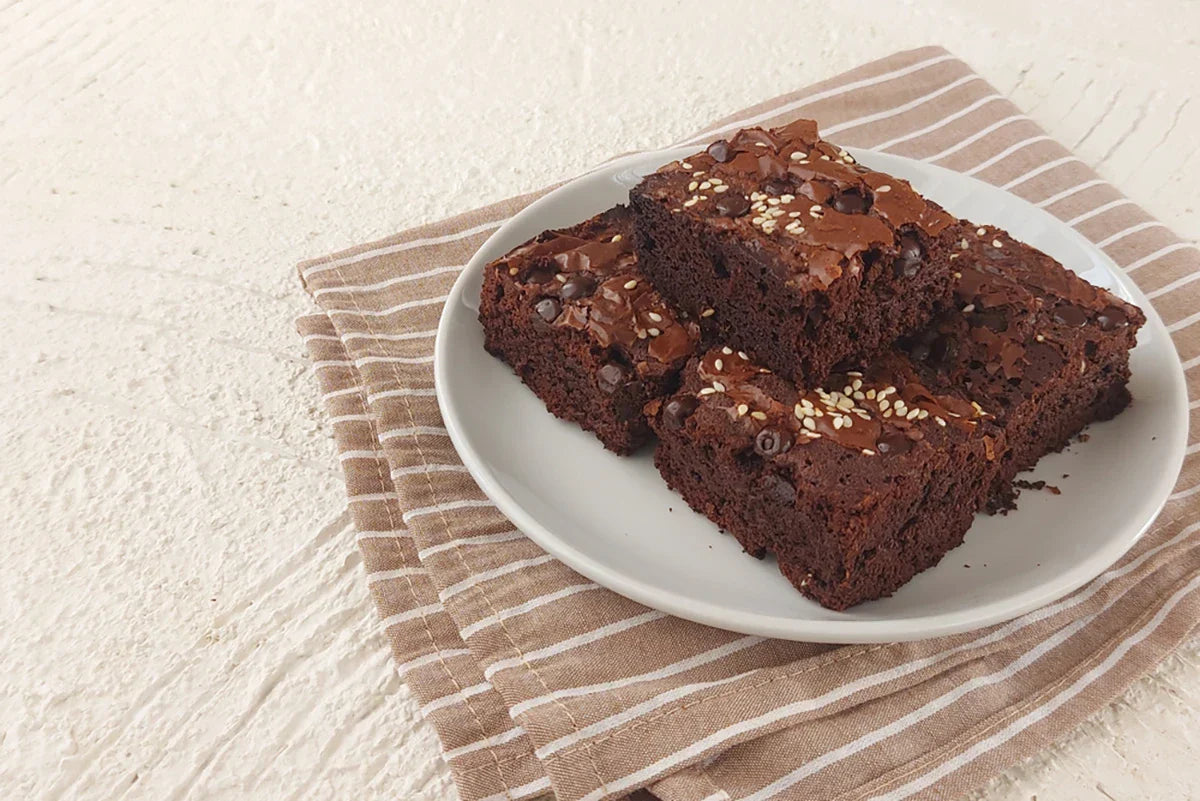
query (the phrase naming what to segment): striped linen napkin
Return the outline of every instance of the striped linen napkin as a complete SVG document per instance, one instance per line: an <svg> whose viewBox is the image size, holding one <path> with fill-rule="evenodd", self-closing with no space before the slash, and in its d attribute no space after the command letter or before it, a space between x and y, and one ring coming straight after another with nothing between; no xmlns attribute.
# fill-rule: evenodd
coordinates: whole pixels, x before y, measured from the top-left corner
<svg viewBox="0 0 1200 801"><path fill-rule="evenodd" d="M439 734L445 757L465 801L556 796L564 801L600 801L646 788L667 801L782 798L893 799L953 797L1065 734L1189 636L1200 617L1200 459L1190 458L1163 515L1127 556L1084 588L1044 608L988 629L916 643L840 647L778 641L730 633L669 617L592 584L539 549L498 512L466 473L442 425L433 388L432 348L443 300L463 265L489 234L540 193L513 199L299 266L302 282L322 311L299 321L331 418L370 585L400 670ZM1104 248L1145 289L1172 331L1195 397L1200 377L1200 254L1103 181L959 60L939 48L897 54L721 120L688 141L700 144L746 124L779 125L798 116L814 117L834 141L924 159L1002 186L1051 211Z"/></svg>

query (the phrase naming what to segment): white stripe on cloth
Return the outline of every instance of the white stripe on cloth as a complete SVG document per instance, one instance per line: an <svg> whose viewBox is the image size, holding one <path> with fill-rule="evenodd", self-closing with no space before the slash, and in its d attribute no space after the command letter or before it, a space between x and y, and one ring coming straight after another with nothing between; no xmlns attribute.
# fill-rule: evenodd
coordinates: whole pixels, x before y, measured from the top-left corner
<svg viewBox="0 0 1200 801"><path fill-rule="evenodd" d="M363 339L394 342L399 341L407 341L434 337L436 333L436 328L422 331L398 333L356 332L347 332L341 336L341 341L348 342L357 339Z"/></svg>
<svg viewBox="0 0 1200 801"><path fill-rule="evenodd" d="M1197 249L1197 244L1190 242L1177 242L1159 249L1147 255L1124 267L1126 272L1131 272L1157 260L1171 253L1186 249Z"/></svg>
<svg viewBox="0 0 1200 801"><path fill-rule="evenodd" d="M1104 660L1094 667L1049 701L1035 708L1000 731L981 741L957 756L942 763L929 772L890 792L873 797L870 801L902 801L944 777L964 767L980 757L1043 719L1068 702L1118 664L1133 647L1152 634L1176 605L1186 596L1200 587L1200 575L1173 594L1158 611L1137 633L1126 639Z"/></svg>
<svg viewBox="0 0 1200 801"><path fill-rule="evenodd" d="M348 422L371 422L372 418L367 414L349 414L328 417L326 421L331 425L335 425Z"/></svg>
<svg viewBox="0 0 1200 801"><path fill-rule="evenodd" d="M370 356L360 357L354 360L356 367L360 367L370 364L427 364L432 363L434 358L433 354L429 354L424 356L414 357L392 356Z"/></svg>
<svg viewBox="0 0 1200 801"><path fill-rule="evenodd" d="M396 397L412 396L427 397L437 396L435 388L411 388L405 387L368 394L367 399L370 404L380 400Z"/></svg>
<svg viewBox="0 0 1200 801"><path fill-rule="evenodd" d="M416 248L448 243L469 237L498 227L509 219L505 218L495 221L487 222L449 234L413 240L408 242L383 247L309 266L301 272L305 281L315 275L370 259L393 254Z"/></svg>
<svg viewBox="0 0 1200 801"><path fill-rule="evenodd" d="M427 576L427 571L421 567L404 567L393 569L376 571L368 573L366 577L368 585L379 582L415 576Z"/></svg>
<svg viewBox="0 0 1200 801"><path fill-rule="evenodd" d="M1045 208L1064 199L1087 189L1107 184L1103 179L1092 179L1061 191L1035 204L1039 207Z"/></svg>
<svg viewBox="0 0 1200 801"><path fill-rule="evenodd" d="M1200 493L1200 483L1190 488L1176 492L1169 496L1169 501L1180 500L1191 496Z"/></svg>
<svg viewBox="0 0 1200 801"><path fill-rule="evenodd" d="M394 500L398 501L400 496L395 492L380 492L378 493L367 493L349 496L349 502L370 502Z"/></svg>
<svg viewBox="0 0 1200 801"><path fill-rule="evenodd" d="M369 530L359 531L356 536L356 540L377 539L387 539L400 538L411 539L411 534L407 531L400 528L395 530Z"/></svg>
<svg viewBox="0 0 1200 801"><path fill-rule="evenodd" d="M729 737L769 724L779 719L804 712L820 709L855 693L933 665L957 653L996 642L1039 621L1085 602L1109 583L1129 573L1166 548L1183 541L1200 528L1200 523L1193 523L1170 540L1148 550L1124 566L1106 571L1083 591L1024 615L976 639L924 658L905 663L840 686L823 695L779 707L756 718L744 721L726 729ZM677 688L558 739L537 750L538 758L544 758L575 743L616 727L643 714L675 701L681 688ZM677 761L681 762L691 757L681 755ZM696 689L689 689L684 695L691 694Z"/></svg>
<svg viewBox="0 0 1200 801"><path fill-rule="evenodd" d="M765 638L754 636L746 636L655 670L615 680L560 690L515 704L509 712L514 717L539 706L563 699L602 692L669 677L713 662L761 643Z"/></svg>
<svg viewBox="0 0 1200 801"><path fill-rule="evenodd" d="M427 472L467 472L467 468L461 464L429 463L431 464L425 464L394 468L390 473L393 479L408 475L421 474Z"/></svg>
<svg viewBox="0 0 1200 801"><path fill-rule="evenodd" d="M1029 118L1023 115L1015 115L1003 119L991 124L951 146L921 160L932 163L939 161L967 147L1007 124L1019 121L1028 121Z"/></svg>
<svg viewBox="0 0 1200 801"><path fill-rule="evenodd" d="M1008 190L1047 171L1070 163L1077 162L1082 163L1078 158L1068 156L1051 161L1032 169L1002 185L1002 189Z"/></svg>
<svg viewBox="0 0 1200 801"><path fill-rule="evenodd" d="M385 317L401 311L442 303L448 298L447 294L433 297L421 298L403 302L387 308L378 310L348 309L335 308L326 310L327 314L332 315L337 314L364 317Z"/></svg>
<svg viewBox="0 0 1200 801"><path fill-rule="evenodd" d="M360 459L377 459L381 458L381 454L373 450L350 450L339 453L339 461L343 462Z"/></svg>
<svg viewBox="0 0 1200 801"><path fill-rule="evenodd" d="M469 753L485 748L495 747L519 738L526 733L519 725L494 736L455 748L446 750L442 755L444 759L451 760Z"/></svg>
<svg viewBox="0 0 1200 801"><path fill-rule="evenodd" d="M967 83L983 79L978 74L969 74L959 78L909 102L881 111L833 125L824 130L824 135L833 135L858 126L897 116L920 106Z"/></svg>
<svg viewBox="0 0 1200 801"><path fill-rule="evenodd" d="M842 95L866 87L883 83L914 73L943 62L956 60L954 56L943 54L908 66L825 90L807 95L759 114L744 117L720 127L711 129L688 139L679 141L680 145L712 140L728 132L744 127L751 126L769 119L782 116L793 110L818 101Z"/></svg>
<svg viewBox="0 0 1200 801"><path fill-rule="evenodd" d="M1145 293L1148 299L1153 299L1160 297L1200 278L1200 270L1197 270L1153 291Z"/></svg>
<svg viewBox="0 0 1200 801"><path fill-rule="evenodd" d="M907 714L846 744L804 764L756 792L738 799L738 801L765 801L791 787L803 779L850 757L906 730L953 704L973 691L1005 681L1028 667L1072 637L1096 618L1098 613L1079 618L1001 668L987 675L975 677L969 680Z"/></svg>
<svg viewBox="0 0 1200 801"><path fill-rule="evenodd" d="M381 623L383 630L386 630L394 625L412 620L442 611L443 607L439 604L431 604L417 607L382 618Z"/></svg>
<svg viewBox="0 0 1200 801"><path fill-rule="evenodd" d="M322 395L322 401L327 402L332 399L349 395L358 394L361 392L361 388L357 385L343 389L331 391Z"/></svg>
<svg viewBox="0 0 1200 801"><path fill-rule="evenodd" d="M530 567L537 566L552 561L553 557L548 554L528 559L520 560L489 570L475 574L440 591L439 596L443 602L450 598L486 581Z"/></svg>
<svg viewBox="0 0 1200 801"><path fill-rule="evenodd" d="M1080 223L1113 209L1125 205L1132 205L1134 202L1126 198L1119 198L1076 216L1066 221L1066 224L1073 227Z"/></svg>
<svg viewBox="0 0 1200 801"><path fill-rule="evenodd" d="M426 717L434 711L463 702L469 698L483 693L492 689L492 685L485 682L464 688L458 691L431 701L420 708L421 716Z"/></svg>
<svg viewBox="0 0 1200 801"><path fill-rule="evenodd" d="M449 436L448 431L442 426L429 426L419 425L407 427L386 430L381 432L378 437L381 443L386 442L391 439L407 436L418 435Z"/></svg>
<svg viewBox="0 0 1200 801"><path fill-rule="evenodd" d="M418 558L423 561L436 553L465 546L506 542L526 538L523 533L515 529L513 530L491 534L476 535L452 540L422 549L418 552Z"/></svg>
<svg viewBox="0 0 1200 801"><path fill-rule="evenodd" d="M1184 371L1190 370L1192 368L1200 364L1200 356L1197 356L1182 363L1182 367Z"/></svg>
<svg viewBox="0 0 1200 801"><path fill-rule="evenodd" d="M1097 247L1104 248L1128 236L1141 231L1156 227L1167 228L1164 224L1155 220L1151 220L1134 225L1117 232L1095 243Z"/></svg>
<svg viewBox="0 0 1200 801"><path fill-rule="evenodd" d="M354 292L371 292L422 279L452 272L460 272L465 265L448 265L414 273L404 274L375 283L363 285L341 285L315 289L311 294L314 299L328 294Z"/></svg>
<svg viewBox="0 0 1200 801"><path fill-rule="evenodd" d="M599 589L599 585L589 582L569 586L554 592L533 598L521 604L501 610L461 629L461 636L465 639L486 628L496 625L505 620L525 614L533 610L578 593L595 589Z"/></svg>
<svg viewBox="0 0 1200 801"><path fill-rule="evenodd" d="M403 673L428 665L444 661L446 659L462 656L471 655L471 650L464 648L457 649L445 649L406 661L397 665L397 670Z"/></svg>
<svg viewBox="0 0 1200 801"><path fill-rule="evenodd" d="M1045 135L1038 135L1015 143L989 158L964 172L965 175L974 175L1002 161L1017 151L1034 144L1044 141L1052 141L1050 136Z"/></svg>
<svg viewBox="0 0 1200 801"><path fill-rule="evenodd" d="M639 626L665 618L666 614L655 610L651 610L592 630L560 641L542 648L529 651L517 656L499 660L487 666L484 670L484 675L489 681L499 672L558 655L570 650L587 645Z"/></svg>
<svg viewBox="0 0 1200 801"><path fill-rule="evenodd" d="M1170 333L1174 333L1190 326L1200 320L1200 312L1197 312L1174 323L1167 326L1167 331Z"/></svg>
<svg viewBox="0 0 1200 801"><path fill-rule="evenodd" d="M947 116L928 126L873 146L872 149L878 151L885 151L890 148L907 141L918 138L941 128L965 116L989 103L1005 99L1001 94L990 94L981 98L962 109Z"/></svg>
<svg viewBox="0 0 1200 801"><path fill-rule="evenodd" d="M402 512L403 523L408 524L414 519L431 514L443 514L447 512L467 508L484 508L493 507L493 503L487 499L461 499L412 509Z"/></svg>

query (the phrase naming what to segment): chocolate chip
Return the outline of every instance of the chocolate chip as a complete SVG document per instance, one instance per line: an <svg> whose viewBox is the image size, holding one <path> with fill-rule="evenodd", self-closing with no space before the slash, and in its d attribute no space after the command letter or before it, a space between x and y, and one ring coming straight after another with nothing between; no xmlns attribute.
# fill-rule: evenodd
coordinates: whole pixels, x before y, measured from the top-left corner
<svg viewBox="0 0 1200 801"><path fill-rule="evenodd" d="M846 214L863 214L869 209L870 204L867 198L856 189L848 189L832 197L830 204L835 211Z"/></svg>
<svg viewBox="0 0 1200 801"><path fill-rule="evenodd" d="M875 449L879 454L890 455L898 455L909 451L912 447L912 441L906 436L899 432L892 432L883 435L877 443Z"/></svg>
<svg viewBox="0 0 1200 801"><path fill-rule="evenodd" d="M715 203L715 207L719 215L731 218L736 218L745 214L749 211L751 204L748 198L739 193L727 193L719 196Z"/></svg>
<svg viewBox="0 0 1200 801"><path fill-rule="evenodd" d="M732 157L733 153L727 140L721 139L709 145L706 151L714 160L720 163L728 162Z"/></svg>
<svg viewBox="0 0 1200 801"><path fill-rule="evenodd" d="M612 363L608 363L601 367L597 373L597 378L600 389L609 395L613 393L625 382L625 374L621 367Z"/></svg>
<svg viewBox="0 0 1200 801"><path fill-rule="evenodd" d="M756 437L754 447L757 454L769 457L788 452L792 446L794 441L792 434L785 430L769 426L763 428Z"/></svg>
<svg viewBox="0 0 1200 801"><path fill-rule="evenodd" d="M778 196L791 193L793 189L792 185L786 181L773 178L766 181L763 185L763 191L770 195Z"/></svg>
<svg viewBox="0 0 1200 801"><path fill-rule="evenodd" d="M923 249L919 237L912 233L903 233L900 238L898 255L894 265L895 274L910 277L915 275L920 267L923 254Z"/></svg>
<svg viewBox="0 0 1200 801"><path fill-rule="evenodd" d="M1109 306L1102 311L1096 318L1102 330L1109 331L1127 324L1127 316L1123 309L1113 306Z"/></svg>
<svg viewBox="0 0 1200 801"><path fill-rule="evenodd" d="M1063 305L1055 308L1053 314L1053 318L1057 323L1071 327L1077 327L1085 325L1088 319L1086 313L1079 307L1072 305Z"/></svg>
<svg viewBox="0 0 1200 801"><path fill-rule="evenodd" d="M595 279L588 274L580 273L571 276L563 284L561 288L560 295L563 300L571 301L590 296L594 292L596 285Z"/></svg>
<svg viewBox="0 0 1200 801"><path fill-rule="evenodd" d="M698 402L694 396L686 396L679 398L675 398L667 402L663 409L663 421L668 428L675 429L681 428L687 419L696 409Z"/></svg>
<svg viewBox="0 0 1200 801"><path fill-rule="evenodd" d="M762 479L762 492L766 498L780 504L790 505L794 503L796 496L796 491L793 485L785 478L776 474L769 474Z"/></svg>
<svg viewBox="0 0 1200 801"><path fill-rule="evenodd" d="M542 320L548 323L553 322L559 315L561 311L561 306L559 302L553 298L544 298L535 305L535 311Z"/></svg>

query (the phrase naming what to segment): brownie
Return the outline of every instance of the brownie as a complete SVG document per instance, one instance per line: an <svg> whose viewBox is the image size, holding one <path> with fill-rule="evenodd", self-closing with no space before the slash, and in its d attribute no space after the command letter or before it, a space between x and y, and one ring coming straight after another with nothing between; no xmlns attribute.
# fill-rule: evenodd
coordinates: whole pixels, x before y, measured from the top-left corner
<svg viewBox="0 0 1200 801"><path fill-rule="evenodd" d="M650 404L652 422L660 440L654 459L666 482L694 508L734 535L749 553L761 557L773 552L784 576L804 594L833 610L889 594L962 541L976 511L986 503L1005 447L1003 432L986 412L953 389L934 390L922 384L904 353L890 352L864 370L832 374L823 388L803 389L750 361L745 354L725 347L691 360L684 370L681 390L670 398Z"/></svg>
<svg viewBox="0 0 1200 801"><path fill-rule="evenodd" d="M626 455L645 442L651 433L642 412L645 404L674 390L681 367L694 351L700 334L697 323L673 312L642 276L632 245L630 213L621 205L571 228L547 231L485 266L479 316L484 328L486 350L509 364L553 414L593 432L608 449Z"/></svg>
<svg viewBox="0 0 1200 801"><path fill-rule="evenodd" d="M815 122L800 120L777 129L746 128L690 157L668 164L642 181L630 194L638 252L643 271L659 291L681 311L713 321L719 340L749 352L756 361L799 383L818 384L841 362L864 360L889 346L895 339L928 323L936 303L950 296L954 217L914 191L907 182L859 165L846 151L819 138Z"/></svg>
<svg viewBox="0 0 1200 801"><path fill-rule="evenodd" d="M925 330L899 342L924 381L957 386L990 411L1006 430L1008 446L995 484L993 505L1000 509L1012 501L1012 480L1018 472L1031 468L1044 454L1059 450L1089 422L1111 418L1128 405L1129 352L1145 319L1140 310L1104 289L1093 286L1045 254L1018 241L999 228L964 223L956 227L958 241L953 259L956 275L954 302Z"/></svg>

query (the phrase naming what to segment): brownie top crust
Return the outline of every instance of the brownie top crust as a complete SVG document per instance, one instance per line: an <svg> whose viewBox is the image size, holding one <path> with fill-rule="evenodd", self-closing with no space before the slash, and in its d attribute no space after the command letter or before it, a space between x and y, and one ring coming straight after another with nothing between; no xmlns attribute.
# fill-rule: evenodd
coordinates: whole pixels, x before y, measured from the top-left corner
<svg viewBox="0 0 1200 801"><path fill-rule="evenodd" d="M699 339L699 326L671 309L638 271L631 235L632 219L627 207L619 206L568 230L549 230L492 263L493 269L505 271L523 290L536 314L547 324L588 332L601 348L619 348L632 362L651 360L668 365L692 354Z"/></svg>
<svg viewBox="0 0 1200 801"><path fill-rule="evenodd" d="M749 128L711 144L706 150L662 167L635 190L670 205L673 213L687 213L702 218L708 225L754 242L794 288L825 290L844 274L858 275L866 263L885 255L913 275L922 263L923 251L918 230L931 240L953 223L955 219L936 204L922 197L905 181L864 167L842 148L820 139L815 121L801 119L776 129Z"/></svg>
<svg viewBox="0 0 1200 801"><path fill-rule="evenodd" d="M1010 396L1014 402L1063 368L1073 358L1086 371L1086 362L1103 340L1130 340L1146 319L1141 310L1105 289L1090 284L1047 255L1016 240L1002 229L965 222L959 226L960 236L952 263L955 267L954 308L936 318L929 328L900 342L924 375L933 372L970 392L981 391L992 397Z"/></svg>
<svg viewBox="0 0 1200 801"><path fill-rule="evenodd" d="M698 410L721 422L710 429L723 439L740 439L762 457L780 457L799 447L822 439L868 457L897 457L916 449L922 441L935 448L948 441L976 435L979 426L992 416L976 403L946 392L935 392L921 383L902 355L889 354L862 371L854 370L830 376L824 388L802 389L751 362L746 354L727 348L710 350L686 368L682 390L662 406L663 425L680 428Z"/></svg>

